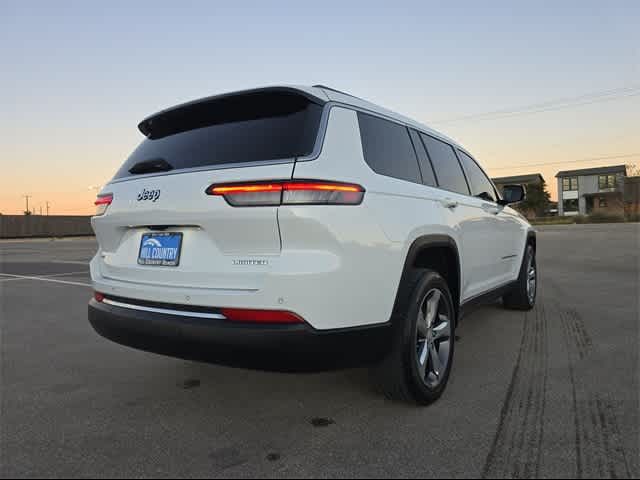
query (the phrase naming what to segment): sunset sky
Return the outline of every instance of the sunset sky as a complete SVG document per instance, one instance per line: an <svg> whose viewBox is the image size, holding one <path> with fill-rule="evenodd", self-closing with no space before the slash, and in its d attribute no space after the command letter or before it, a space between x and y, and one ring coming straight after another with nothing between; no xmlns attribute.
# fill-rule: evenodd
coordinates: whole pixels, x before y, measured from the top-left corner
<svg viewBox="0 0 640 480"><path fill-rule="evenodd" d="M34 2L0 0L0 139L0 213L23 213L25 193L36 211L49 200L52 214L91 214L95 192L88 187L105 184L142 137L135 126L146 115L173 104L226 91L276 84L323 84L344 90L419 120L456 139L472 151L492 176L542 172L555 199L555 173L559 170L614 164L640 164L640 2L459 2L454 6L439 2L305 2Z"/></svg>

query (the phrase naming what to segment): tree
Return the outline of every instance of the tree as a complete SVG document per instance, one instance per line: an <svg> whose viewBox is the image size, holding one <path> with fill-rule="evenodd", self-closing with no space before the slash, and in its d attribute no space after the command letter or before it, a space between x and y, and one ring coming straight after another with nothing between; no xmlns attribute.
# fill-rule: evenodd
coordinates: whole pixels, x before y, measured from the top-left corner
<svg viewBox="0 0 640 480"><path fill-rule="evenodd" d="M526 197L524 201L517 205L517 207L524 215L534 213L537 218L543 216L548 212L550 201L550 195L546 188L546 182L543 182L539 184L532 183L526 185Z"/></svg>
<svg viewBox="0 0 640 480"><path fill-rule="evenodd" d="M628 164L626 165L627 175L631 177L640 176L640 167L634 164Z"/></svg>

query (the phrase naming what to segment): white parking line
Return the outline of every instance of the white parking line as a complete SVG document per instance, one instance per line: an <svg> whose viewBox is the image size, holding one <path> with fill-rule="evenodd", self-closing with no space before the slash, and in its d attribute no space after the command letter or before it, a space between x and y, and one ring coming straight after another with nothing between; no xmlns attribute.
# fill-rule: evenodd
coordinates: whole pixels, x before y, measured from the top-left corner
<svg viewBox="0 0 640 480"><path fill-rule="evenodd" d="M89 270L82 270L84 271L69 272L53 274L28 274L22 276L31 277L46 278L67 276L87 274L90 273ZM0 281L9 281L20 280L20 278L0 278ZM15 274L0 273L0 277L5 276L10 276Z"/></svg>
<svg viewBox="0 0 640 480"><path fill-rule="evenodd" d="M49 277L55 276L70 275L74 273L52 275L43 277L44 276L30 276L1 273L0 276L11 277L7 278L0 279L0 282L5 282L13 280L33 280L40 281L63 284L79 286L92 287L91 284L61 280L54 279ZM78 272L74 274L86 273L88 272Z"/></svg>
<svg viewBox="0 0 640 480"><path fill-rule="evenodd" d="M89 262L87 261L79 261L61 260L53 260L49 263L65 264L88 265L89 265Z"/></svg>

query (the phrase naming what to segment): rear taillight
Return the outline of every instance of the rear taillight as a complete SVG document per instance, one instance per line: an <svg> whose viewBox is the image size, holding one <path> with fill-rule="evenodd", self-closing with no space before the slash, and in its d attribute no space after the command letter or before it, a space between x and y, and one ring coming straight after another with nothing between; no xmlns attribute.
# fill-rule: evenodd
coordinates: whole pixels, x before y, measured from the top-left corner
<svg viewBox="0 0 640 480"><path fill-rule="evenodd" d="M104 195L99 195L95 201L96 210L95 215L98 216L103 215L106 211L108 207L113 201L113 194L106 194Z"/></svg>
<svg viewBox="0 0 640 480"><path fill-rule="evenodd" d="M265 182L222 184L212 185L205 190L208 195L223 196L230 205L239 207L244 206L312 205L357 205L362 202L365 191L363 187L355 184L309 180L286 180Z"/></svg>
<svg viewBox="0 0 640 480"><path fill-rule="evenodd" d="M94 298L97 302L101 303L104 301L105 297L106 296L102 293L95 291L94 292Z"/></svg>
<svg viewBox="0 0 640 480"><path fill-rule="evenodd" d="M249 184L235 184L213 185L208 188L206 193L210 195L223 196L231 206L276 206L281 204L283 187L282 183L276 182L271 183Z"/></svg>

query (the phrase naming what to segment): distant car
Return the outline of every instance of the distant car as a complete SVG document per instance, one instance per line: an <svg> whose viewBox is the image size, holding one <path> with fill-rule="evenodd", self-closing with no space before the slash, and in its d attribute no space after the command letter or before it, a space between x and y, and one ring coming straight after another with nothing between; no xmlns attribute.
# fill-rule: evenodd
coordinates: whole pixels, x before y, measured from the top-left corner
<svg viewBox="0 0 640 480"><path fill-rule="evenodd" d="M268 368L275 357L294 367L308 360L337 365L371 361L386 395L426 405L439 397L447 385L454 353L454 332L463 313L477 303L501 297L508 308L532 309L536 296L536 236L528 222L507 205L524 199L523 186L505 186L502 198L484 171L463 147L427 127L355 97L326 87L269 87L211 97L170 108L145 119L138 126L146 137L98 196L92 224L100 247L90 266L96 295L89 305L89 320L99 334L122 344L179 357Z"/></svg>

